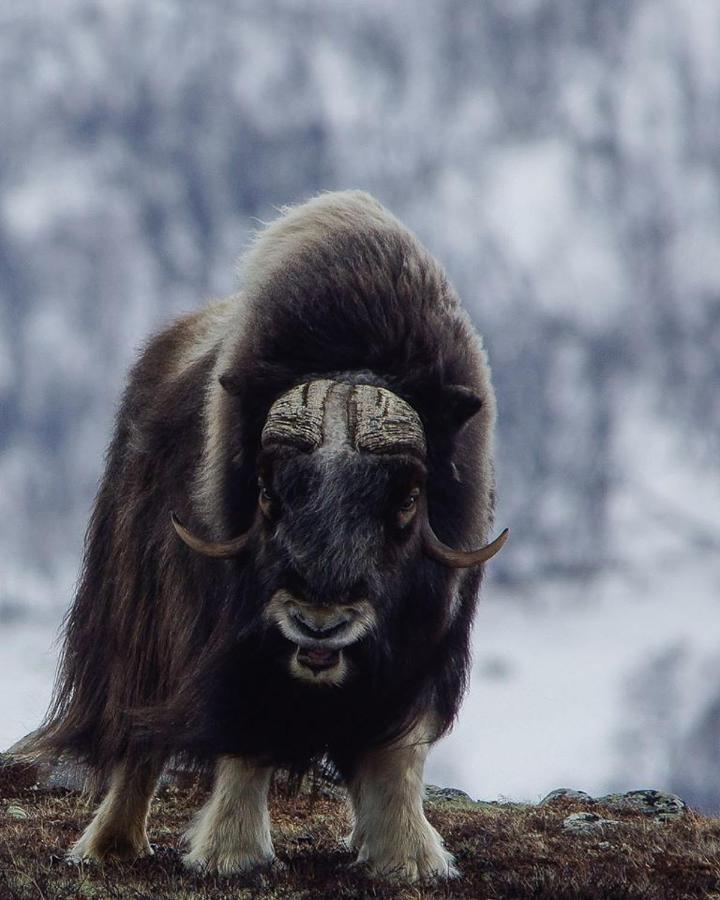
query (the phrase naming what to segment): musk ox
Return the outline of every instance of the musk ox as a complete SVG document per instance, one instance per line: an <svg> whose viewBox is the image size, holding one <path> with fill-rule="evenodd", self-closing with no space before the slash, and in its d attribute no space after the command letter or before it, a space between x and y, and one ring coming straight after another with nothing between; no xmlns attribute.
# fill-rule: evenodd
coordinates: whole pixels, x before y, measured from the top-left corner
<svg viewBox="0 0 720 900"><path fill-rule="evenodd" d="M400 222L365 192L326 193L284 213L262 231L244 259L242 292L180 320L150 341L130 374L88 530L82 575L65 627L64 652L52 707L36 740L36 752L67 752L85 760L106 797L70 854L79 859L129 858L151 852L146 833L147 812L163 762L172 754L215 765L214 790L189 831L185 865L226 875L274 860L266 801L273 770L280 765L300 774L320 759L332 765L347 785L354 825L349 842L374 873L410 879L456 875L453 859L423 814L423 766L429 747L452 725L466 684L471 624L484 563L501 547L506 533L487 545L494 495L491 446L496 407L482 344L438 263Z"/></svg>

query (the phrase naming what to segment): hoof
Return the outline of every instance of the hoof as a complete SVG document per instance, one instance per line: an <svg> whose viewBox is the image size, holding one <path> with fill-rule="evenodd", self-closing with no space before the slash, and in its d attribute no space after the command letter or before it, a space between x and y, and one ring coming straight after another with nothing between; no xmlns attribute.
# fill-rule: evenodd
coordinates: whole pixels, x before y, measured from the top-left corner
<svg viewBox="0 0 720 900"><path fill-rule="evenodd" d="M114 835L105 835L99 834L83 835L69 851L66 855L66 861L70 864L76 865L85 864L99 864L110 861L118 861L127 862L154 855L154 852L146 838L142 842L138 842Z"/></svg>
<svg viewBox="0 0 720 900"><path fill-rule="evenodd" d="M356 865L366 867L371 876L397 882L439 881L453 879L459 877L460 873L454 862L453 856L437 843L433 841L411 853L399 854L368 854L365 847L359 854Z"/></svg>
<svg viewBox="0 0 720 900"><path fill-rule="evenodd" d="M212 854L206 856L191 852L182 857L183 866L188 870L200 874L207 874L225 877L258 873L265 871L283 871L284 865L274 856L261 856L250 854L239 854L228 856L220 856Z"/></svg>

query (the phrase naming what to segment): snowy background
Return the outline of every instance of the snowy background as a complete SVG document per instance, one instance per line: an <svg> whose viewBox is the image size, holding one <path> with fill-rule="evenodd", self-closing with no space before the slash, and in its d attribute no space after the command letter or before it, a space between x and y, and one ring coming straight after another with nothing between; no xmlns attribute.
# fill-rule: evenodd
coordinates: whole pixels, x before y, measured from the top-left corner
<svg viewBox="0 0 720 900"><path fill-rule="evenodd" d="M474 796L536 799L559 785L595 792L648 786L673 789L707 809L720 809L720 7L715 0L466 0L262 0L184 4L167 0L6 0L0 10L0 749L37 725L48 700L56 654L52 640L72 593L86 521L126 369L144 338L179 313L233 289L235 261L253 228L281 206L323 189L359 187L372 191L415 231L444 263L488 343L499 401L499 525L512 527L512 541L495 562L477 618L474 680L457 729L432 756L428 779L466 789Z"/></svg>

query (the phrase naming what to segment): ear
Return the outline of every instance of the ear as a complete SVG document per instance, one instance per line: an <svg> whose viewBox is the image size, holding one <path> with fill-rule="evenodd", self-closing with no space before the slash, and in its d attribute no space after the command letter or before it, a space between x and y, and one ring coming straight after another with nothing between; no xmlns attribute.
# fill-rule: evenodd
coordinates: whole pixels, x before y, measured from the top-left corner
<svg viewBox="0 0 720 900"><path fill-rule="evenodd" d="M470 389L461 385L450 385L444 387L439 393L437 411L442 420L454 431L458 431L462 426L480 410L483 404L482 398Z"/></svg>
<svg viewBox="0 0 720 900"><path fill-rule="evenodd" d="M236 378L229 373L225 373L218 377L219 383L226 392L234 396L241 393L241 385L240 380Z"/></svg>

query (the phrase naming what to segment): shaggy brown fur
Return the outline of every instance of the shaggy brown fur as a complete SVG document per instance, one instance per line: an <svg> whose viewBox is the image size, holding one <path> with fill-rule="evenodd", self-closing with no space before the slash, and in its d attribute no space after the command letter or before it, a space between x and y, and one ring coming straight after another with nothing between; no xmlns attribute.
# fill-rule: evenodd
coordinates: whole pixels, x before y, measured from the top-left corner
<svg viewBox="0 0 720 900"><path fill-rule="evenodd" d="M169 524L171 511L198 530L220 539L249 528L256 514L256 465L260 432L269 407L281 392L310 375L344 372L371 373L413 404L424 420L429 446L428 506L435 531L449 544L468 547L484 542L491 523L493 483L490 455L495 405L481 345L440 268L408 231L365 194L324 195L289 212L263 232L245 261L245 292L181 320L149 343L130 375L87 536L82 578L66 623L64 652L54 702L36 746L45 751L70 750L89 762L103 782L116 761L153 754L152 740L134 730L132 711L161 706L174 698L212 642L224 644L227 633L217 627L231 602L236 634L248 626L248 610L240 598L246 590L240 568L192 555L179 543ZM468 633L480 573L446 573L424 560L416 566L430 592L462 596L457 632L443 652L450 670L445 702L445 727L452 720L462 688ZM480 410L457 435L457 425L468 416L464 398L447 389L461 384L481 400Z"/></svg>
<svg viewBox="0 0 720 900"><path fill-rule="evenodd" d="M99 785L121 766L155 771L169 754L183 752L196 762L232 754L301 771L325 755L350 780L364 752L399 738L420 722L433 720L433 740L451 726L463 694L469 658L469 636L482 569L449 570L423 554L421 520L401 530L384 511L389 502L399 504L410 488L422 491L418 509L442 541L465 550L485 542L492 521L493 487L491 452L495 407L484 350L441 268L409 231L367 194L351 192L323 195L286 213L263 231L244 262L244 292L183 319L150 341L129 377L87 535L82 577L66 623L64 652L53 705L34 745L38 753L68 751L88 762ZM419 414L428 451L425 459L385 451L344 454L329 468L319 454L261 447L261 432L272 404L289 389L320 377L351 385L372 385L393 393ZM372 604L377 628L347 651L351 674L340 686L323 690L290 677L287 667L288 642L263 613L278 590L298 591L311 603L330 603L346 596ZM245 554L223 562L193 553L179 541L171 526L172 511L195 533L222 541L248 531ZM281 525L258 504L258 475L284 502Z"/></svg>

